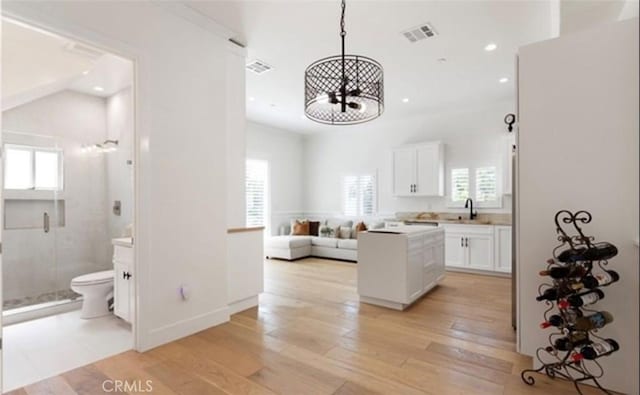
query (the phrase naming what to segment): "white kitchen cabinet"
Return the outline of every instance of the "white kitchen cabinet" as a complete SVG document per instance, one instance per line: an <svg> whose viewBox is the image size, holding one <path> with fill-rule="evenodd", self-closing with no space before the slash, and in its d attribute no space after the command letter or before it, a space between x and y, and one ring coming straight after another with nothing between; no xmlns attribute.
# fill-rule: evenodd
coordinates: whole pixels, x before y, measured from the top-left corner
<svg viewBox="0 0 640 395"><path fill-rule="evenodd" d="M494 226L494 238L495 246L494 250L495 264L494 270L502 272L511 273L512 265L512 230L511 226Z"/></svg>
<svg viewBox="0 0 640 395"><path fill-rule="evenodd" d="M445 265L452 268L482 270L489 271L494 271L494 233L493 226L489 225L470 225L448 224L439 225L445 229Z"/></svg>
<svg viewBox="0 0 640 395"><path fill-rule="evenodd" d="M393 152L393 196L444 196L444 145L440 142L429 142L396 148Z"/></svg>
<svg viewBox="0 0 640 395"><path fill-rule="evenodd" d="M114 254L113 258L114 272L114 314L126 321L132 323L135 315L135 288L133 264L134 263L133 254L133 249L132 245L128 246L125 244L114 244Z"/></svg>
<svg viewBox="0 0 640 395"><path fill-rule="evenodd" d="M436 227L418 226L401 226L393 228L374 230L360 233L358 237L358 291L361 302L373 304L400 310L404 309L439 283L444 275L444 230Z"/></svg>

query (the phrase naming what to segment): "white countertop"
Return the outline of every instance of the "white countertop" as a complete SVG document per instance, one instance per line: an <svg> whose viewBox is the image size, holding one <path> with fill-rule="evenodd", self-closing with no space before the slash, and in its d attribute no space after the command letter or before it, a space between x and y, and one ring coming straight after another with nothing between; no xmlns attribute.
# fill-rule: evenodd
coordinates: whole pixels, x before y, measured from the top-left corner
<svg viewBox="0 0 640 395"><path fill-rule="evenodd" d="M431 231L441 229L435 226L410 225L404 225L406 226L401 226L378 229L367 230L369 231L367 232L376 233L403 234L415 233L420 232Z"/></svg>

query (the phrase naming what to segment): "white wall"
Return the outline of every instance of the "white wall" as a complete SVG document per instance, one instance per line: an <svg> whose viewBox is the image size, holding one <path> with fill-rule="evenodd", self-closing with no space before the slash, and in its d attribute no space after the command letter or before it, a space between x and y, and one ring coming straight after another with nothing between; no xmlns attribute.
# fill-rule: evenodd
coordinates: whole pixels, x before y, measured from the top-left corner
<svg viewBox="0 0 640 395"><path fill-rule="evenodd" d="M270 190L270 225L276 228L282 219L303 212L306 187L305 174L305 169L308 164L308 159L305 154L305 141L303 135L274 128L253 122L249 122L247 126L246 156L250 159L267 160L269 164ZM277 233L272 228L273 235Z"/></svg>
<svg viewBox="0 0 640 395"><path fill-rule="evenodd" d="M228 320L226 260L226 112L227 41L207 30L209 22L199 17L197 25L171 13L166 9L183 9L180 4L164 4L160 2L88 2L78 1L33 3L5 1L2 9L14 16L90 41L136 60L136 218L136 272L138 288L136 348L144 350ZM178 290L183 284L192 292L188 301L181 300Z"/></svg>
<svg viewBox="0 0 640 395"><path fill-rule="evenodd" d="M396 212L409 211L464 211L447 208L445 197L397 198L392 196L392 148L405 144L439 140L445 142L446 191L449 191L449 169L458 166L474 166L493 165L503 169L506 149L505 139L507 134L503 119L506 114L514 111L514 104L510 101L489 104L484 108L462 109L451 112L444 112L411 117L388 128L377 127L376 121L357 126L337 127L334 132L310 135L306 140L304 161L306 166L305 211L315 213L342 213L342 176L350 174L373 173L378 175L378 212L383 215L392 215ZM503 199L502 209L479 209L484 212L511 212L510 197Z"/></svg>
<svg viewBox="0 0 640 395"><path fill-rule="evenodd" d="M124 236L126 227L133 223L134 201L133 191L134 183L133 173L134 145L134 125L132 88L127 88L108 97L106 115L107 139L118 141L118 150L106 154L107 190L106 208L108 213L109 238ZM121 201L121 216L114 215L112 208L115 200Z"/></svg>
<svg viewBox="0 0 640 395"><path fill-rule="evenodd" d="M518 254L519 341L522 352L533 355L537 347L548 345L548 330L540 330L539 325L545 306L534 299L541 279L537 274L557 243L553 218L559 209L587 210L593 214L593 222L582 227L586 234L594 236L597 241L609 241L618 247L619 255L609 261L609 267L621 275L621 281L604 289L605 298L591 308L612 312L615 321L601 330L597 335L617 339L621 346L620 351L600 360L605 371L602 382L611 389L630 394L638 394L639 345L638 340L639 266L637 248L632 242L638 237L639 174L638 65L638 18L606 25L521 48L519 58L519 104L520 108L518 216L517 220Z"/></svg>
<svg viewBox="0 0 640 395"><path fill-rule="evenodd" d="M51 233L44 233L42 228L3 230L4 298L8 300L32 297L55 291L68 290L73 277L83 274L108 269L112 266L110 256L111 252L107 224L105 162L105 154L82 152L81 146L100 143L107 137L105 99L69 91L63 91L3 112L3 143L62 148L64 160L64 190L58 193L34 191L5 191L4 199L58 199L64 201L64 227L52 227ZM52 217L51 224L57 223L57 218Z"/></svg>

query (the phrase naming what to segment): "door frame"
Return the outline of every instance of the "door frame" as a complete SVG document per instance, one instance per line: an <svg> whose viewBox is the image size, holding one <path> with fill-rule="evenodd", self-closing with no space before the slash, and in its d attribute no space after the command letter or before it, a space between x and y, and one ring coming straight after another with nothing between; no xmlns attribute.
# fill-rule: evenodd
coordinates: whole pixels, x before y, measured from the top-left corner
<svg viewBox="0 0 640 395"><path fill-rule="evenodd" d="M0 13L2 18L8 18L36 29L64 37L79 43L94 47L126 59L132 62L133 72L132 93L133 143L133 212L133 241L139 240L139 235L144 232L139 229L141 208L147 208L140 200L141 185L140 178L141 169L140 158L142 149L148 150L148 141L141 141L139 119L139 111L142 105L139 93L139 64L144 52L141 48L134 47L93 30L88 29L68 20L63 16L56 15L39 11L33 4L26 4L16 13L2 8ZM139 267L140 248L134 248L134 269L135 315L132 325L132 332L134 340L133 350L140 350L139 330L140 326L139 313L139 278L138 273L142 273ZM0 296L2 291L2 227L0 227ZM2 389L2 362L0 358L0 393ZM2 331L2 303L0 303L0 335ZM3 180L3 169L0 163L0 184ZM0 218L3 214L3 207L0 203ZM0 357L2 348L2 337L0 336ZM0 201L3 196L2 188L0 188ZM0 130L2 130L2 124L0 115ZM0 133L0 145L2 142L2 137Z"/></svg>

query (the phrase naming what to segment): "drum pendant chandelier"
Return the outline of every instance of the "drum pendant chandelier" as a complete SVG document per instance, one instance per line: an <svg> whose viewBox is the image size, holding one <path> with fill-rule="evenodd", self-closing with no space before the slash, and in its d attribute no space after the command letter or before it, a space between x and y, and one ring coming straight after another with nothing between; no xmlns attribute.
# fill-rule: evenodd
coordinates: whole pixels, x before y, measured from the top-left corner
<svg viewBox="0 0 640 395"><path fill-rule="evenodd" d="M341 55L331 56L312 63L305 71L305 113L308 118L319 123L335 125L350 125L370 121L380 116L384 110L383 79L383 68L378 62L370 58L362 56L345 54L345 0L341 1L341 11L340 32L342 48Z"/></svg>

